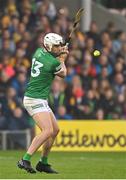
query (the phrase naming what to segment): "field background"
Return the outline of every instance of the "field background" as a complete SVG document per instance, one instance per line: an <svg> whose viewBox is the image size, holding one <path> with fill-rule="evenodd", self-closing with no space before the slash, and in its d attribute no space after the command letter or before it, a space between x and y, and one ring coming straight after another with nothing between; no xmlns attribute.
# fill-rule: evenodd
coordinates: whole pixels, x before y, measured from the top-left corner
<svg viewBox="0 0 126 180"><path fill-rule="evenodd" d="M113 153L107 152L101 152L103 153L95 152L53 152L50 154L49 161L58 172L59 170L59 174L53 174L55 175L47 174L43 173L31 174L28 173L23 170L18 169L16 166L17 161L23 156L24 152L25 151L16 150L18 151L0 151L0 179L106 179L126 179L126 153L124 152L111 152ZM40 157L40 153L37 152L34 156L33 155L32 162L32 163L34 167Z"/></svg>

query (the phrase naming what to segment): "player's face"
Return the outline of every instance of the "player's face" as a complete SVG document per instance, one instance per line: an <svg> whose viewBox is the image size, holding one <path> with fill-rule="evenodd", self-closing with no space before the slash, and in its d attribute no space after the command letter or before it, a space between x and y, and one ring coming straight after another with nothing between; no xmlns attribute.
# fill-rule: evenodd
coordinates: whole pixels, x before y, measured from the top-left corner
<svg viewBox="0 0 126 180"><path fill-rule="evenodd" d="M52 46L51 52L57 54L57 55L60 54L62 50L62 46L60 45L53 45L53 48Z"/></svg>

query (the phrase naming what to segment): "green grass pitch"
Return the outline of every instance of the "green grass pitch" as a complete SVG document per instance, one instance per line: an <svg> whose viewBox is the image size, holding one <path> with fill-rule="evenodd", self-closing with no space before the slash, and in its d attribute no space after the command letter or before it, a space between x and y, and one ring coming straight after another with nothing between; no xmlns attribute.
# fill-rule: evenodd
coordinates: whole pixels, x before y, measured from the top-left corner
<svg viewBox="0 0 126 180"><path fill-rule="evenodd" d="M55 169L59 171L59 174L52 174L54 175L44 173L30 174L26 172L23 170L18 169L16 166L17 161L23 156L24 152L25 151L21 151L17 150L18 151L0 151L0 179L109 179L125 179L126 177L126 153L124 152L117 153L97 152L52 152L49 157L49 161L53 166ZM40 157L40 153L38 152L33 156L32 161L34 167Z"/></svg>

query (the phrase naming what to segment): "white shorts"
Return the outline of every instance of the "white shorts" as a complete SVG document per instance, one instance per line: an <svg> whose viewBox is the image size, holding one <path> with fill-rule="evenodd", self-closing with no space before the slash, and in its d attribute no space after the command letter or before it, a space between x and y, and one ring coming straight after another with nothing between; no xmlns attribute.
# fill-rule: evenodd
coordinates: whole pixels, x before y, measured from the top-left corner
<svg viewBox="0 0 126 180"><path fill-rule="evenodd" d="M23 100L23 103L25 108L30 115L31 116L32 116L37 113L42 112L52 112L52 111L49 106L47 100L39 99L37 99L25 96Z"/></svg>

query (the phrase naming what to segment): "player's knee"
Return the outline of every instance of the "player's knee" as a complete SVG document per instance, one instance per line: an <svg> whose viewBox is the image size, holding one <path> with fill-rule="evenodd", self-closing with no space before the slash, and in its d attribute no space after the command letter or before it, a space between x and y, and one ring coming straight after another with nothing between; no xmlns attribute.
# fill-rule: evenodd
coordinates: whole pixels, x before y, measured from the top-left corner
<svg viewBox="0 0 126 180"><path fill-rule="evenodd" d="M52 137L53 133L53 130L51 129L46 129L45 132L47 138Z"/></svg>

